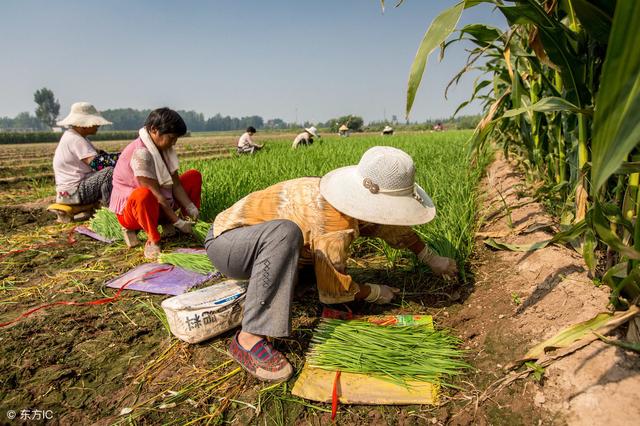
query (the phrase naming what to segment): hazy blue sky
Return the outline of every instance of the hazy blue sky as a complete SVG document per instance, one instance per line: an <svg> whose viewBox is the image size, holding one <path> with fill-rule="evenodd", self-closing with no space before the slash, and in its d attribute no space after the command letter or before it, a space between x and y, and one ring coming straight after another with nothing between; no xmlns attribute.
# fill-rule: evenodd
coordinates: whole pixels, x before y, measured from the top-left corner
<svg viewBox="0 0 640 426"><path fill-rule="evenodd" d="M12 116L22 111L34 111L33 92L43 86L52 89L61 102L61 116L65 116L72 102L82 100L94 103L98 109L124 107L153 108L165 105L177 109L194 109L208 116L218 113L235 116L256 114L268 118L279 117L289 121L321 121L347 113L360 114L368 121L403 115L408 71L419 43L432 19L455 0L407 0L399 9L387 0L387 11L382 15L379 0L271 0L184 1L140 0L63 1L1 0L0 8L0 116ZM448 116L469 93L473 79L468 78L444 100L443 90L452 75L464 64L466 53L461 47L447 51L444 62L438 63L436 54L430 61L411 116L415 120ZM461 23L482 22L503 26L500 17L485 6L465 11ZM478 112L476 107L468 109L468 113Z"/></svg>

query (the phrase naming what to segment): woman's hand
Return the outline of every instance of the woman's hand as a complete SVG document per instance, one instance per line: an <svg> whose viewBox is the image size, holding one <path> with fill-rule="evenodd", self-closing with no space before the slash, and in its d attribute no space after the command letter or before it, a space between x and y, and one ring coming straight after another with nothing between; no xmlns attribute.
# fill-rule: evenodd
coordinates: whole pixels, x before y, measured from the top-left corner
<svg viewBox="0 0 640 426"><path fill-rule="evenodd" d="M195 204L191 203L184 209L186 210L186 214L195 221L198 219L199 215L199 211Z"/></svg>
<svg viewBox="0 0 640 426"><path fill-rule="evenodd" d="M192 223L184 220L183 219L179 219L173 223L174 227L183 233L187 234L191 234L192 232Z"/></svg>
<svg viewBox="0 0 640 426"><path fill-rule="evenodd" d="M433 272L446 278L454 278L458 273L458 269L455 260L435 254L429 247L425 246L423 250L418 255L419 260L430 267Z"/></svg>
<svg viewBox="0 0 640 426"><path fill-rule="evenodd" d="M371 289L370 294L363 300L365 300L371 303L382 304L386 304L392 301L396 294L400 292L399 288L392 287L385 285L381 285L371 284L367 283L366 285Z"/></svg>

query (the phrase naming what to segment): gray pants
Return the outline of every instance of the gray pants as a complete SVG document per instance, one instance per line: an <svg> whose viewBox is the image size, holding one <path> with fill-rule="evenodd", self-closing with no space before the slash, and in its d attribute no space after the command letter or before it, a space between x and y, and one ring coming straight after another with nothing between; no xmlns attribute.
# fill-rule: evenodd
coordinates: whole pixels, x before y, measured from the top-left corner
<svg viewBox="0 0 640 426"><path fill-rule="evenodd" d="M78 192L81 204L92 204L101 201L103 205L107 206L109 205L112 188L113 167L106 167L88 176L88 177L81 181L78 187Z"/></svg>
<svg viewBox="0 0 640 426"><path fill-rule="evenodd" d="M302 230L293 222L288 220L274 220L260 224L233 229L213 238L213 226L205 240L205 245L208 256L217 269L228 277L236 279L250 279L245 302L242 326L243 331L263 336L278 337L288 336L291 330L290 311L294 288L297 280L298 261L303 242Z"/></svg>

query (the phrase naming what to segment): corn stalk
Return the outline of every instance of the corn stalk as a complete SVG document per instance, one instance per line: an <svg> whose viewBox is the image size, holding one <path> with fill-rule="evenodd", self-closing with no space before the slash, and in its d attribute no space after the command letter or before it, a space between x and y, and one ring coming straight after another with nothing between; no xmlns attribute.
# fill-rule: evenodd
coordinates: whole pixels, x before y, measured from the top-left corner
<svg viewBox="0 0 640 426"><path fill-rule="evenodd" d="M519 157L531 177L559 187L560 204L574 203L573 226L550 241L528 247L533 250L549 243L579 238L585 260L590 270L595 274L597 259L594 254L598 247L607 248L618 263L601 276L613 289L611 302L615 305L636 303L640 292L640 203L638 187L640 180L640 161L625 161L638 152L640 138L640 56L640 33L628 30L640 22L640 2L633 0L575 0L553 1L531 0L465 0L442 12L429 27L416 55L409 79L407 99L408 116L429 56L435 46L442 45L442 56L450 44L463 41L471 44L469 63L452 79L455 84L481 57L484 80L475 82L472 96L458 110L476 98L483 101L485 114L471 140L472 149L482 148L489 137L509 155ZM482 3L490 4L503 14L510 26L504 31L476 23L453 30L464 10ZM509 247L493 241L494 246Z"/></svg>

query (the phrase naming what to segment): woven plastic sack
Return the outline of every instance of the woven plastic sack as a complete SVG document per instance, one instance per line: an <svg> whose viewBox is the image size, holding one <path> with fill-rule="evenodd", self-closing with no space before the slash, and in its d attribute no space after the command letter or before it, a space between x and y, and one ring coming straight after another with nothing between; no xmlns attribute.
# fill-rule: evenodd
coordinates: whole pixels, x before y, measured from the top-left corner
<svg viewBox="0 0 640 426"><path fill-rule="evenodd" d="M172 297L163 301L161 305L166 314L171 332L178 338L189 343L197 343L216 336L241 324L244 304L248 281L228 280L202 289Z"/></svg>

